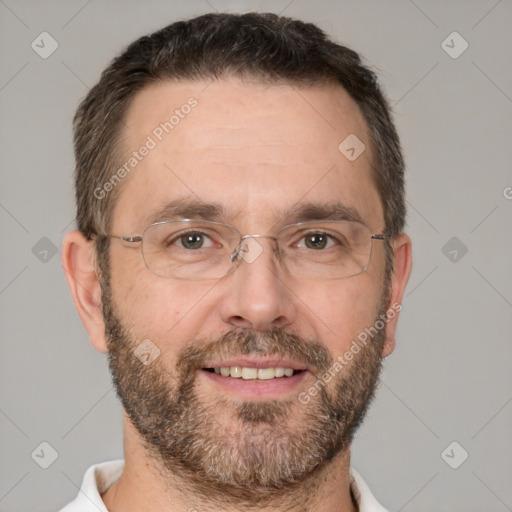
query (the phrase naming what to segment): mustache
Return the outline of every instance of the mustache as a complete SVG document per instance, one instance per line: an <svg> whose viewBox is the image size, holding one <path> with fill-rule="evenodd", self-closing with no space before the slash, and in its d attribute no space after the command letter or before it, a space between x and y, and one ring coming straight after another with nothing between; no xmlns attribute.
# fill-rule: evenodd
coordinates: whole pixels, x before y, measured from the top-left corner
<svg viewBox="0 0 512 512"><path fill-rule="evenodd" d="M193 343L179 352L177 358L177 368L180 373L187 374L203 368L207 368L214 361L253 354L263 356L281 358L289 358L297 362L302 363L315 372L322 373L332 366L334 360L328 351L321 343L314 339L307 340L295 334L287 332L283 329L275 329L263 332L256 332L246 329L235 329L224 334L214 340L198 339Z"/></svg>

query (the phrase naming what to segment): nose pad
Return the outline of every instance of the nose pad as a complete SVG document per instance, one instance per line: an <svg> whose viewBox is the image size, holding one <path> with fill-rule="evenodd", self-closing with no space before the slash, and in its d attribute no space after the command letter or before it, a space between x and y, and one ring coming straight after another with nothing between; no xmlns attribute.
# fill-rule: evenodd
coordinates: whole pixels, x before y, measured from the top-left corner
<svg viewBox="0 0 512 512"><path fill-rule="evenodd" d="M247 263L253 263L263 252L263 247L255 238L251 237L246 239L245 239L241 245L240 253L243 260Z"/></svg>
<svg viewBox="0 0 512 512"><path fill-rule="evenodd" d="M247 263L253 263L263 252L263 246L252 236L248 236L242 240L242 241L236 249L231 256L231 262L243 260Z"/></svg>

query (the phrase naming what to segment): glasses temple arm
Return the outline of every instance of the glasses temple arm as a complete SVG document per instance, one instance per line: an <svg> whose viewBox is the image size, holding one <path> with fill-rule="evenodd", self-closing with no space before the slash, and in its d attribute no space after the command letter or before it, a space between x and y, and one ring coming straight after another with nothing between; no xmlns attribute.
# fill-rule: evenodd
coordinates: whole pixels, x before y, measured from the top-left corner
<svg viewBox="0 0 512 512"><path fill-rule="evenodd" d="M129 236L125 237L114 235L108 234L103 235L110 238L114 238L125 242L132 243L142 242L142 237L141 235Z"/></svg>

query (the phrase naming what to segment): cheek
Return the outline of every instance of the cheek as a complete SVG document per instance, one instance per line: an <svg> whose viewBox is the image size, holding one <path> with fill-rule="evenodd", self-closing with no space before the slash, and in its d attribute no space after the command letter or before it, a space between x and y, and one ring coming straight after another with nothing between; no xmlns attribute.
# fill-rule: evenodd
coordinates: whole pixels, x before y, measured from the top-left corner
<svg viewBox="0 0 512 512"><path fill-rule="evenodd" d="M166 344L171 339L177 344L181 338L197 335L198 326L203 325L206 314L208 292L214 286L210 283L194 283L162 278L151 274L144 268L128 279L127 275L120 273L112 272L112 288L117 313L120 315L122 323L128 328L135 337L154 339Z"/></svg>
<svg viewBox="0 0 512 512"><path fill-rule="evenodd" d="M381 290L377 280L369 275L363 275L344 280L319 283L296 291L302 305L302 323L305 329L312 325L316 337L330 350L332 354L343 352L350 344L353 339L366 327L373 325L378 311Z"/></svg>

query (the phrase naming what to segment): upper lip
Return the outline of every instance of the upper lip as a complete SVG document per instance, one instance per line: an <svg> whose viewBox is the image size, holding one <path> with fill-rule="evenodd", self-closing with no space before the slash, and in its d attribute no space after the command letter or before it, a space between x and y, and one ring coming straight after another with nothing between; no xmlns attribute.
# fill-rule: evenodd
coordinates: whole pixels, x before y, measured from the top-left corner
<svg viewBox="0 0 512 512"><path fill-rule="evenodd" d="M294 370L307 370L307 366L305 364L282 358L263 359L251 358L233 358L209 363L203 368L216 368L237 366L241 367L260 368L268 368L275 367L290 368Z"/></svg>

